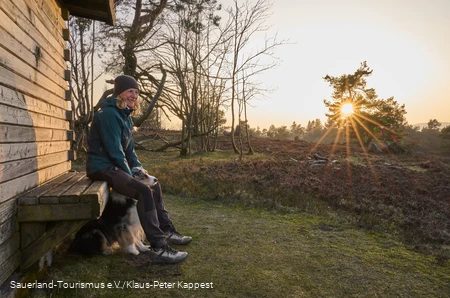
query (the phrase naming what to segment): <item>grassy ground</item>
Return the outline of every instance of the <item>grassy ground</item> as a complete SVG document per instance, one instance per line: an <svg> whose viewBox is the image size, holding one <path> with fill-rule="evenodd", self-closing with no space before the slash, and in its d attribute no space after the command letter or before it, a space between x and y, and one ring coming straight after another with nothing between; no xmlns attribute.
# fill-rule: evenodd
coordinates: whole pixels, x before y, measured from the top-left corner
<svg viewBox="0 0 450 298"><path fill-rule="evenodd" d="M283 214L273 211L232 207L216 203L166 195L167 208L180 231L193 237L195 241L184 247L176 247L189 253L188 259L180 264L172 265L150 264L143 254L137 257L125 255L119 252L112 256L87 257L68 254L63 246L57 252L54 264L44 282L59 281L66 283L51 292L35 291L32 297L231 297L450 297L450 263L438 264L432 258L409 250L388 235L361 231L332 215L326 217L295 213ZM113 289L63 289L77 282L111 285ZM146 289L135 288L146 284L173 285L172 289L150 287ZM201 286L210 288L187 289L189 285L194 286Z"/></svg>
<svg viewBox="0 0 450 298"><path fill-rule="evenodd" d="M356 154L352 156L352 179L361 182L350 185L340 178L345 163L335 165L322 175L321 168L302 163L312 152L306 143L263 142L254 156L245 156L245 162L239 162L237 156L226 148L213 153L197 153L181 159L177 149L166 152L151 152L140 150L138 155L145 168L162 182L167 208L180 232L193 236L194 241L185 247L175 247L190 254L184 263L173 265L151 264L144 253L136 257L118 252L111 256L88 257L68 254L66 250L67 242L61 246L44 282L63 282L51 291L34 291L31 297L331 297L450 297L450 249L446 229L448 202L442 198L448 198L448 163L425 163L427 170L409 171L409 167L423 164L411 157L414 162L389 161L389 164L408 165L408 169L402 170L382 166L374 168L383 183L371 186L370 169L363 165L356 167L361 162ZM80 171L84 170L84 159L82 155L72 168ZM88 283L106 288L80 289ZM335 202L354 203L348 208L344 208ZM386 165L385 156L380 159L375 165ZM351 196L346 196L345 190L352 190ZM413 226L408 218L418 220ZM434 249L417 249L430 246ZM435 213L435 220L428 220ZM390 198L386 202L378 198ZM189 286L201 288L189 290Z"/></svg>

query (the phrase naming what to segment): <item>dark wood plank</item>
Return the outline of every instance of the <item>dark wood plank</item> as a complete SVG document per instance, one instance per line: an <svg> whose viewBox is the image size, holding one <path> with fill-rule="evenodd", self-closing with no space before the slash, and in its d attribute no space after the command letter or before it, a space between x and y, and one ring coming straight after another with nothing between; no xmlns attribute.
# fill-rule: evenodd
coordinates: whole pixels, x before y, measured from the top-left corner
<svg viewBox="0 0 450 298"><path fill-rule="evenodd" d="M82 179L78 181L78 183L73 186L60 196L60 200L58 201L62 204L65 204L76 203L80 202L80 197L83 192L94 182L87 177L83 177Z"/></svg>
<svg viewBox="0 0 450 298"><path fill-rule="evenodd" d="M89 219L96 218L92 215L97 213L93 211L93 208L99 208L94 205L96 204L88 203L78 203L74 204L44 204L25 206L20 206L18 209L18 222L39 222L56 221L71 220Z"/></svg>
<svg viewBox="0 0 450 298"><path fill-rule="evenodd" d="M18 231L15 233L2 244L0 246L0 262L2 262L12 256L16 251L20 249L20 234Z"/></svg>
<svg viewBox="0 0 450 298"><path fill-rule="evenodd" d="M14 216L8 220L0 224L0 244L3 243L17 231L19 230L19 228L17 218L18 217Z"/></svg>
<svg viewBox="0 0 450 298"><path fill-rule="evenodd" d="M35 262L38 260L50 250L59 244L68 236L75 232L85 224L88 220L79 220L77 221L64 221L57 224L50 229L24 249L22 250L20 264L20 270L23 272Z"/></svg>
<svg viewBox="0 0 450 298"><path fill-rule="evenodd" d="M2 284L15 270L20 264L20 251L16 251L13 255L4 262L0 264L0 284Z"/></svg>
<svg viewBox="0 0 450 298"><path fill-rule="evenodd" d="M82 172L83 173L77 173L68 180L54 187L44 194L39 198L39 203L42 204L58 204L59 202L59 197L65 192L80 181L84 176L85 178L86 173Z"/></svg>
<svg viewBox="0 0 450 298"><path fill-rule="evenodd" d="M37 239L43 234L45 233L46 226L46 222L25 222L20 224L20 231L21 247L22 249L29 245L29 244Z"/></svg>
<svg viewBox="0 0 450 298"><path fill-rule="evenodd" d="M108 199L109 193L109 188L106 182L102 181L96 181L81 195L80 200L82 202L90 202L92 205L92 218L96 218L100 217L103 211Z"/></svg>
<svg viewBox="0 0 450 298"><path fill-rule="evenodd" d="M51 190L53 188L74 176L77 172L68 172L36 188L24 194L19 197L18 202L19 206L22 205L28 205L37 204L39 203L38 199L44 194Z"/></svg>
<svg viewBox="0 0 450 298"><path fill-rule="evenodd" d="M6 202L0 203L0 223L6 222L6 221L17 214L17 206L16 199L11 199L7 201Z"/></svg>

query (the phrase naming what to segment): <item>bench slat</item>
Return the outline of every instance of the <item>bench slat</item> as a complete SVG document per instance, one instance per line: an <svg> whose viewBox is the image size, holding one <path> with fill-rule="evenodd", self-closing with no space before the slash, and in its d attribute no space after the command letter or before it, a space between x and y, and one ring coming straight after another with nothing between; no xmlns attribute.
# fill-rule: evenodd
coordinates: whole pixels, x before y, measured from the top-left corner
<svg viewBox="0 0 450 298"><path fill-rule="evenodd" d="M37 205L39 202L39 197L40 197L54 187L68 180L77 173L75 172L68 172L32 190L20 196L18 200L18 204L19 206L24 205Z"/></svg>
<svg viewBox="0 0 450 298"><path fill-rule="evenodd" d="M59 201L62 204L79 203L81 194L94 182L88 178L89 177L85 177L81 179L78 183L73 186L60 196Z"/></svg>
<svg viewBox="0 0 450 298"><path fill-rule="evenodd" d="M50 190L44 195L39 198L39 203L42 204L58 204L59 202L59 197L65 192L73 186L87 174L84 173L77 173L68 180L63 183L60 184Z"/></svg>
<svg viewBox="0 0 450 298"><path fill-rule="evenodd" d="M94 181L90 187L80 196L80 202L83 203L91 202L93 204L92 213L92 218L96 218L100 217L103 211L108 199L109 193L109 188L106 182L102 181Z"/></svg>
<svg viewBox="0 0 450 298"><path fill-rule="evenodd" d="M74 204L44 204L25 206L20 206L18 210L18 222L40 222L72 220L89 219L93 219L92 214L96 212L92 209L94 204L90 203L78 203Z"/></svg>
<svg viewBox="0 0 450 298"><path fill-rule="evenodd" d="M84 172L81 173L71 173L71 176L65 175L58 180L60 184L53 183L49 189L47 184L37 188L47 188L45 191L41 190L32 192L35 196L42 194L37 200L41 203L35 204L23 204L18 206L17 215L19 222L23 223L30 222L49 222L73 220L78 220L95 219L100 217L106 204L109 194L109 188L106 182L102 181L91 181ZM31 198L31 196L26 197Z"/></svg>
<svg viewBox="0 0 450 298"><path fill-rule="evenodd" d="M85 223L89 220L99 218L101 215L107 202L109 194L109 188L106 182L102 181L92 181L86 177L86 173L68 172L45 184L38 187L23 195L18 199L19 203L17 210L17 220L20 224L21 241L20 264L20 268L22 272L28 268L37 261L51 249L77 230Z"/></svg>

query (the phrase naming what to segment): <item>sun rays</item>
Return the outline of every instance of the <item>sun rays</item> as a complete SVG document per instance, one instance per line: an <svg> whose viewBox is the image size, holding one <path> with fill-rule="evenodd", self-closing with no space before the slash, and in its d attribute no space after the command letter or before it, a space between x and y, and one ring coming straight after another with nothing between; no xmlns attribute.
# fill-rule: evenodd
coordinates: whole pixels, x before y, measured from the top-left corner
<svg viewBox="0 0 450 298"><path fill-rule="evenodd" d="M369 149L381 152L389 152L391 146L395 148L397 136L396 130L405 124L405 106L400 104L392 97L385 99L378 98L375 88L368 88L366 78L370 77L373 71L364 60L353 74L344 74L340 76L334 76L326 75L323 79L334 89L330 99L322 100L329 111L326 115L328 119L321 137L308 154L309 157L325 140L332 141L328 159L330 162L326 164L325 176L333 172L328 169L337 163L333 158L341 147L341 156L337 156L337 161L346 166L347 172L347 182L350 187L359 181L352 181L352 169L359 166L367 167L367 171L372 173L373 180L380 184L380 179L375 169L377 165L372 164L374 159L369 153Z"/></svg>
<svg viewBox="0 0 450 298"><path fill-rule="evenodd" d="M348 184L352 184L351 162L352 134L364 153L364 157L375 181L379 182L379 178L374 166L372 164L367 147L367 142L363 138L362 133L364 133L372 139L372 141L379 145L383 144L383 142L366 124L370 124L383 129L388 132L394 133L394 132L386 128L380 123L363 113L357 103L344 102L337 107L339 111L334 118L334 120L324 133L308 155L309 157L326 138L331 133L335 130L337 130L334 139L329 157L329 160L332 161L338 145L342 144L342 140L344 142L346 155L345 161L347 174ZM330 163L325 166L330 166ZM327 171L325 171L325 177L326 175Z"/></svg>
<svg viewBox="0 0 450 298"><path fill-rule="evenodd" d="M354 112L353 104L351 103L346 103L341 106L341 115L344 117L350 117Z"/></svg>

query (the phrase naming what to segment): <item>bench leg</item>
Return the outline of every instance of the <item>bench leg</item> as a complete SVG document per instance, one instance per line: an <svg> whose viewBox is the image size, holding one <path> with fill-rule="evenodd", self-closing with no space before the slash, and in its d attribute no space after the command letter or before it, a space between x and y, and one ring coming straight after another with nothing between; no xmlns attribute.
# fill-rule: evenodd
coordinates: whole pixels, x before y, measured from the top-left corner
<svg viewBox="0 0 450 298"><path fill-rule="evenodd" d="M23 273L26 270L43 256L45 255L64 240L67 237L81 228L88 220L78 220L76 221L65 221L59 222L54 225L35 240L28 244L26 247L22 248L21 255L20 269Z"/></svg>

